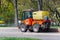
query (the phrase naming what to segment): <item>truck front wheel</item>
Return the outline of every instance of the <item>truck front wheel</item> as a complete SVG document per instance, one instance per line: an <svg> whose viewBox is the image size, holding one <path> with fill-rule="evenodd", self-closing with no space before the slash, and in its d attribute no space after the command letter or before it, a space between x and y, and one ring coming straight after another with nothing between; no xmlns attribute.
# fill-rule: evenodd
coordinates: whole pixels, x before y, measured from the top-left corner
<svg viewBox="0 0 60 40"><path fill-rule="evenodd" d="M21 32L26 32L27 30L27 26L25 24L21 24L20 27Z"/></svg>

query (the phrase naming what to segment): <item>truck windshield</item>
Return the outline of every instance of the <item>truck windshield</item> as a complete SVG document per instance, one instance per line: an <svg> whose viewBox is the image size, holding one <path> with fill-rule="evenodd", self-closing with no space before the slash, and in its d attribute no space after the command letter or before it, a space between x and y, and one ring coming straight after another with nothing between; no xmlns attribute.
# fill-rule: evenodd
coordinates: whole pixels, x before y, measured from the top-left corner
<svg viewBox="0 0 60 40"><path fill-rule="evenodd" d="M24 15L25 19L30 18L32 18L32 12L28 11L24 12Z"/></svg>
<svg viewBox="0 0 60 40"><path fill-rule="evenodd" d="M21 20L28 19L28 18L32 18L32 12L30 11L24 11L22 14Z"/></svg>

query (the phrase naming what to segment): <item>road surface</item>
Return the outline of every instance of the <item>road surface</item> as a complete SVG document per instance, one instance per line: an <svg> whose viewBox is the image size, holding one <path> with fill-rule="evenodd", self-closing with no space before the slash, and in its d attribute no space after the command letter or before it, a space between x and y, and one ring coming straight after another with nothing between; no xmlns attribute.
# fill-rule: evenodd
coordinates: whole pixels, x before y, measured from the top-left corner
<svg viewBox="0 0 60 40"><path fill-rule="evenodd" d="M45 40L60 40L60 33L56 31L52 32L51 31L49 32L41 32L37 33L31 32L20 32L20 30L16 27L7 27L3 28L4 27L0 28L0 37L24 37L31 38L35 38Z"/></svg>

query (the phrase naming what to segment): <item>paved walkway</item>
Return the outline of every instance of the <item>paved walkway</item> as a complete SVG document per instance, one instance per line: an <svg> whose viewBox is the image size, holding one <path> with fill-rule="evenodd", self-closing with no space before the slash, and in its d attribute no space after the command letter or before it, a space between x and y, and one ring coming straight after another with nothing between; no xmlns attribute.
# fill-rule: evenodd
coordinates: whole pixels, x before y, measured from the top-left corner
<svg viewBox="0 0 60 40"><path fill-rule="evenodd" d="M60 40L60 33L56 32L42 32L38 33L30 32L20 32L20 30L16 27L0 27L0 37L23 37L32 38L36 38L44 40Z"/></svg>

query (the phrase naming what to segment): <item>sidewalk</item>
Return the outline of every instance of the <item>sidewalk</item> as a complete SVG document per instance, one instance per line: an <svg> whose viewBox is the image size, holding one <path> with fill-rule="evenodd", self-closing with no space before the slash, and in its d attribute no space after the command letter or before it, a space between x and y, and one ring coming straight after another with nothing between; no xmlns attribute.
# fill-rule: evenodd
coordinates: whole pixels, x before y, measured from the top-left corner
<svg viewBox="0 0 60 40"><path fill-rule="evenodd" d="M18 27L0 27L0 30L9 30L7 29L12 30L18 30Z"/></svg>
<svg viewBox="0 0 60 40"><path fill-rule="evenodd" d="M17 28L19 27L0 27L0 32L19 32L21 31Z"/></svg>

